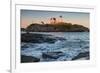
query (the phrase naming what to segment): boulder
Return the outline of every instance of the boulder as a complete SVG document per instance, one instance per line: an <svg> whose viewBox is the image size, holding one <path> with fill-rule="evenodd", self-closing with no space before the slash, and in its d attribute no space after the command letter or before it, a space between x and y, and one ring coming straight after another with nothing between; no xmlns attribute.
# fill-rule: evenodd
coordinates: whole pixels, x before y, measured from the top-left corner
<svg viewBox="0 0 100 73"><path fill-rule="evenodd" d="M32 33L22 33L21 36L21 42L28 43L54 43L58 40L67 40L61 37L55 37L51 35L42 34Z"/></svg>
<svg viewBox="0 0 100 73"><path fill-rule="evenodd" d="M40 60L41 59L31 56L29 56L21 55L21 63L26 63L35 62L39 62Z"/></svg>
<svg viewBox="0 0 100 73"><path fill-rule="evenodd" d="M60 56L64 56L64 53L60 51L56 52L48 52L42 53L42 56L45 60L47 58L56 59L60 57Z"/></svg>
<svg viewBox="0 0 100 73"><path fill-rule="evenodd" d="M73 58L71 59L73 60L77 60L83 58L89 59L89 52L83 52L85 53L80 53L76 56Z"/></svg>

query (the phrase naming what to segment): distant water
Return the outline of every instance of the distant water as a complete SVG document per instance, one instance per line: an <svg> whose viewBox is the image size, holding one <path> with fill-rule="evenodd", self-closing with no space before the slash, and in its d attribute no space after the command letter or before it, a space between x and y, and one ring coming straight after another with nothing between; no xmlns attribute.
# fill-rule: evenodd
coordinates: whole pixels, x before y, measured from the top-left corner
<svg viewBox="0 0 100 73"><path fill-rule="evenodd" d="M80 53L83 52L81 53L85 52L89 52L89 32L30 32L34 34L35 33L42 34L51 35L57 37L62 37L66 39L67 40L58 40L54 43L45 43L47 42L41 43L22 43L21 46L24 45L29 47L22 47L21 49L21 53L22 55L33 56L41 59L41 61L44 61L46 60L43 60L42 55L43 52L49 52L58 51L62 51L65 55L58 58L56 61L62 61L67 60L65 61L71 60Z"/></svg>

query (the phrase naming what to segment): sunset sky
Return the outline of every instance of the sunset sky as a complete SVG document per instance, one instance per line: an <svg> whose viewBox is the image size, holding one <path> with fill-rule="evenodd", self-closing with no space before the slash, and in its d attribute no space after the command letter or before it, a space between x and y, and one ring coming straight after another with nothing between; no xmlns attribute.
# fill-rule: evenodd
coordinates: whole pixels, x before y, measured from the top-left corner
<svg viewBox="0 0 100 73"><path fill-rule="evenodd" d="M50 23L49 19L50 21L50 18L54 17L58 19L59 19L60 14L61 15L64 22L69 23L75 24L79 24L89 28L89 13L75 12L66 12L58 11L60 12L56 11L46 11L32 10L21 10L21 27L24 28L25 28L32 23L41 23L42 20L44 23Z"/></svg>

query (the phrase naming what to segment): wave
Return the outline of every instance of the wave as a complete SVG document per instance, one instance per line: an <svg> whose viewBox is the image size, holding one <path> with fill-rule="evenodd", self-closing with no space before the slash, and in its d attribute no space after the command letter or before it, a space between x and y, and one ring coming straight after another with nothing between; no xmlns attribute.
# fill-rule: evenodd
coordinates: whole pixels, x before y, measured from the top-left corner
<svg viewBox="0 0 100 73"><path fill-rule="evenodd" d="M78 36L75 36L75 38L74 37L72 38L60 40L61 39L57 39L56 42L52 43L42 42L44 43L29 43L21 42L21 55L32 56L39 58L40 58L40 61L66 61L71 60L75 57L79 55L80 53L89 52L89 39L86 38L88 37L83 37L86 39L82 39L80 36L80 38L76 38ZM47 53L48 52L62 52L63 54L63 56L59 56L59 58L55 59L50 59L52 58L48 59L50 58L44 59L42 56L43 53ZM55 38L57 37L49 36L50 38L53 37L51 38ZM68 37L67 35L65 38Z"/></svg>

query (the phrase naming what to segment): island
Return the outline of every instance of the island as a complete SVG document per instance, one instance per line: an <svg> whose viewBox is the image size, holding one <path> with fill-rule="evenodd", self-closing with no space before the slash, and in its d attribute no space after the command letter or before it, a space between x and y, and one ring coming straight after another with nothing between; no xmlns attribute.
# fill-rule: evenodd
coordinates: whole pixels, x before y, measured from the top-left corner
<svg viewBox="0 0 100 73"><path fill-rule="evenodd" d="M21 28L21 31L34 32L89 32L89 28L86 27L78 24L67 23L61 22L63 23L51 24L43 24L33 23L28 26L26 27L28 28Z"/></svg>

